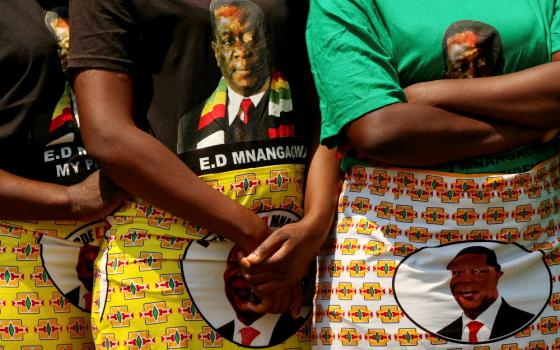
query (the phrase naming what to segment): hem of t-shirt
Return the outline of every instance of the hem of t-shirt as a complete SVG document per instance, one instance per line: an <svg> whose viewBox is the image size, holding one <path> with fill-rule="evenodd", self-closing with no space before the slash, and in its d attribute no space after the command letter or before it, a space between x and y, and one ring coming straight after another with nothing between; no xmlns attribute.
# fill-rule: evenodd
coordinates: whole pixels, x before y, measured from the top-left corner
<svg viewBox="0 0 560 350"><path fill-rule="evenodd" d="M520 146L513 149L485 156L474 157L460 161L451 162L419 167L391 165L386 164L385 167L397 167L403 169L408 169L414 171L426 171L449 174L464 174L468 175L485 174L502 174L521 173L526 172L544 162L552 158L560 152L560 139L556 138L546 144L537 144L533 143ZM341 161L341 168L343 172L347 172L352 166L359 166L372 167L373 165L367 161L355 158L351 156L345 156ZM495 160L503 159L515 153L526 153L533 152L532 156L523 156L523 159L506 161L505 162L496 164ZM480 162L485 165L474 165Z"/></svg>
<svg viewBox="0 0 560 350"><path fill-rule="evenodd" d="M126 73L130 73L132 70L132 63L127 60L121 60L113 58L108 57L106 58L98 56L93 57L89 56L82 57L77 57L69 58L68 63L68 70L93 69L102 69L107 70L118 71Z"/></svg>
<svg viewBox="0 0 560 350"><path fill-rule="evenodd" d="M385 97L382 101L374 103L366 103L363 99L355 102L347 106L341 111L337 113L334 121L324 123L321 129L321 144L326 146L332 148L338 145L340 138L340 132L345 125L371 112L393 104L403 102L402 100L396 97ZM370 99L374 101L379 99L380 97L370 96Z"/></svg>

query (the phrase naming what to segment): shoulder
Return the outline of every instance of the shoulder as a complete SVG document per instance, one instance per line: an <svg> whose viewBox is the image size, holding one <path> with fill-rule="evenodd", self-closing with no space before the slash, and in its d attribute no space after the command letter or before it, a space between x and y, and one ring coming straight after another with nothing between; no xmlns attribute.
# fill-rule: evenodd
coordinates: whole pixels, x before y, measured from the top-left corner
<svg viewBox="0 0 560 350"><path fill-rule="evenodd" d="M493 326L490 338L494 339L502 336L511 334L520 330L528 324L533 319L535 315L533 314L509 305L502 297L502 304L499 309Z"/></svg>
<svg viewBox="0 0 560 350"><path fill-rule="evenodd" d="M304 324L306 319L301 317L297 319L293 319L290 314L282 314L275 326L272 334L270 344L277 344L284 341L291 336L296 333L299 328Z"/></svg>
<svg viewBox="0 0 560 350"><path fill-rule="evenodd" d="M498 312L498 317L503 318L509 318L519 320L524 320L524 322L528 322L532 317L533 319L534 314L517 308L512 306L503 299L502 300L502 304Z"/></svg>
<svg viewBox="0 0 560 350"><path fill-rule="evenodd" d="M234 322L233 320L229 322L216 329L217 332L224 337L229 338L230 338L233 336L234 326Z"/></svg>
<svg viewBox="0 0 560 350"><path fill-rule="evenodd" d="M201 113L205 104L205 102L204 102L199 105L191 110L181 117L179 123L179 127L181 130L186 129L190 129L194 126L197 125L201 115Z"/></svg>
<svg viewBox="0 0 560 350"><path fill-rule="evenodd" d="M437 334L447 337L455 339L460 339L462 334L462 330L463 326L461 317L460 317L442 329L437 332Z"/></svg>

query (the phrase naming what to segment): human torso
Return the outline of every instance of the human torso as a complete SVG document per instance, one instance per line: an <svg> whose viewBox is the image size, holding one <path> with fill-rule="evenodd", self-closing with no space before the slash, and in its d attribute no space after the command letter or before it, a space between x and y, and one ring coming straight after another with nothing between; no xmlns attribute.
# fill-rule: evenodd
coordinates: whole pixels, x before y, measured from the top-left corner
<svg viewBox="0 0 560 350"><path fill-rule="evenodd" d="M0 51L0 69L2 76L0 83L0 168L24 176L40 180L65 184L77 182L96 169L95 164L87 157L82 145L78 129L78 123L72 97L63 67L67 49L67 1L10 1L4 5L3 15L0 21L0 41L2 45Z"/></svg>
<svg viewBox="0 0 560 350"><path fill-rule="evenodd" d="M463 20L473 20L489 24L497 30L503 44L504 68L503 73L510 73L548 62L550 58L550 37L549 28L554 8L554 1L533 1L529 0L501 1L484 1L478 0L466 2L458 1L431 1L427 3L406 0L397 2L391 1L376 1L377 7L387 29L392 48L393 57L398 70L401 86L405 87L418 82L442 79L445 65L442 49L442 40L445 31L452 23Z"/></svg>
<svg viewBox="0 0 560 350"><path fill-rule="evenodd" d="M85 57L98 66L124 71L132 75L136 81L136 99L135 117L139 126L150 131L155 137L173 151L177 150L177 130L179 121L183 116L202 104L215 90L221 77L211 45L212 39L209 7L210 1L179 0L160 2L137 0L123 4L108 5L112 10L124 6L125 23L120 25L118 30L127 31L126 38L118 37L113 51L105 52L101 47L99 57ZM305 54L303 33L305 22L306 2L267 0L255 2L262 10L267 19L271 54L273 67L279 70L289 81L292 88L301 88L302 69L306 66L300 56ZM297 108L305 104L305 100L294 103ZM85 51L80 48L75 50L80 54ZM297 100L300 93L293 94Z"/></svg>
<svg viewBox="0 0 560 350"><path fill-rule="evenodd" d="M85 11L74 12L93 22L99 13L110 13L110 20L97 27L79 26L75 38L83 35L86 45L72 44L71 67L111 69L131 75L135 83L135 114L137 125L145 129L182 159L206 183L238 203L256 212L273 228L298 220L303 214L303 178L306 156L305 140L299 141L292 137L270 137L276 130L257 128L257 134L241 141L230 141L226 74L220 69L212 45L213 38L210 20L210 0L203 1L87 0L80 3ZM144 244L123 247L108 244L107 253L111 255L121 248L136 261L141 260L147 246L155 244L154 248L161 260L173 264L172 268L157 272L151 279L156 281L172 271L176 280L182 282L181 292L160 298L175 313L167 318L166 327L184 328L192 338L186 346L190 348L217 346L229 349L239 348L240 340L221 327L232 320L233 307L224 294L224 264L234 243L222 240L203 227L139 201L124 207L109 219L113 224L113 236L117 241L140 238L126 229L130 223L146 232ZM257 6L264 16L269 36L270 77L266 83L270 85L255 108L264 112L256 115L272 121L283 120L287 111L299 123L305 124L307 103L303 79L305 67L304 30L307 1L259 0L249 2ZM270 339L265 339L255 346L275 345L275 349L311 347L309 341L295 334L304 321L303 317L276 340L272 328ZM112 310L114 305L127 303L131 310L144 304L121 299L122 293L105 299L103 289L96 313ZM182 305L188 290L189 303L196 312L193 318L184 318L174 311ZM98 334L113 333L109 317L96 319ZM135 263L127 267L124 275L137 276L139 270ZM101 287L112 288L126 279L120 278ZM149 325L151 335L161 331L155 323ZM156 346L166 346L163 339L155 338ZM149 282L150 288L158 288L158 283ZM116 33L108 45L109 32ZM296 128L293 137L305 131ZM130 330L141 326L131 323ZM127 331L116 337L125 338Z"/></svg>
<svg viewBox="0 0 560 350"><path fill-rule="evenodd" d="M555 1L534 1L518 0L505 2L501 1L433 1L422 3L407 0L398 2L381 0L375 2L375 9L384 25L384 32L379 35L382 44L391 54L398 73L399 83L403 88L416 83L446 78L445 73L447 69L444 44L446 40L443 35L451 25L463 21L473 21L480 22L494 29L499 37L502 45L493 49L500 51L501 69L495 75L511 73L549 62L552 48L550 28L554 11ZM526 171L557 153L560 149L558 139L546 144L531 144L491 156L467 159L462 161L435 165L430 169L456 173L478 173L493 172L510 173Z"/></svg>

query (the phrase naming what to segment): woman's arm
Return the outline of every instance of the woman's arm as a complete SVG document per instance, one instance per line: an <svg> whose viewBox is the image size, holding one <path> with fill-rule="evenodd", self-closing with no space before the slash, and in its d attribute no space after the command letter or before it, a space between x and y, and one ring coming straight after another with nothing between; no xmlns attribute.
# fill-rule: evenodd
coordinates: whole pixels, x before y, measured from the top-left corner
<svg viewBox="0 0 560 350"><path fill-rule="evenodd" d="M329 150L324 146L320 146L313 156L308 174L305 195L305 214L303 219L296 223L286 225L275 231L257 248L246 258L241 261L242 268L252 289L263 299L263 303L256 306L255 312L269 312L278 313L286 311L286 307L290 306L293 317L298 317L301 299L297 292L301 293L300 282L309 271L308 267L318 252L326 238L333 221L342 178L339 161L335 158L336 149ZM292 291L292 299L276 297L287 291Z"/></svg>
<svg viewBox="0 0 560 350"><path fill-rule="evenodd" d="M294 318L298 318L302 300L300 280L309 272L308 268L325 240L332 223L334 216L342 178L340 163L336 157L337 150L319 146L321 119L318 107L318 99L310 71L305 72L302 95L306 104L309 123L306 129L309 137L310 160L306 175L303 219L297 223L286 225L275 231L248 257L241 260L241 266L252 288L264 302L256 306L254 312L285 312L289 307Z"/></svg>
<svg viewBox="0 0 560 350"><path fill-rule="evenodd" d="M77 220L88 221L101 218L107 215L117 207L125 199L125 194L117 188L106 178L97 171L80 183L70 186L65 186L28 179L0 170L0 215L2 219L25 220L23 219L44 220L54 219L63 220Z"/></svg>
<svg viewBox="0 0 560 350"><path fill-rule="evenodd" d="M405 89L408 102L433 106L461 114L474 115L487 119L496 119L537 128L556 128L560 126L560 51L552 55L553 62L544 64L517 72L498 76L469 79L458 79L439 80L415 84Z"/></svg>
<svg viewBox="0 0 560 350"><path fill-rule="evenodd" d="M500 152L539 139L545 131L513 124L494 121L481 120L456 114L436 107L407 103L396 103L371 112L347 124L344 130L347 138L357 151L372 161L382 162L407 166L424 166L458 160Z"/></svg>
<svg viewBox="0 0 560 350"><path fill-rule="evenodd" d="M133 82L127 74L101 70L86 70L79 73L75 80L75 88L82 125L83 139L90 155L114 182L129 192L142 198L176 215L201 225L237 243L247 255L270 233L267 225L255 214L213 189L202 181L168 149L153 137L137 128L132 120L133 100Z"/></svg>

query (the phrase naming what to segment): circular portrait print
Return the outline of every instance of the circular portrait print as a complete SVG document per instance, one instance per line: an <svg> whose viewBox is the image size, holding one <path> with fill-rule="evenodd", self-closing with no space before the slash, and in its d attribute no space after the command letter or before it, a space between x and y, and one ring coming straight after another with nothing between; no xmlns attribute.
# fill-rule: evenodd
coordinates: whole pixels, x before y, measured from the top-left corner
<svg viewBox="0 0 560 350"><path fill-rule="evenodd" d="M442 47L446 68L443 77L449 79L461 79L494 76L502 74L504 61L503 52L503 46L500 34L494 27L486 23L470 20L461 20L451 24L446 30L442 39Z"/></svg>
<svg viewBox="0 0 560 350"><path fill-rule="evenodd" d="M394 276L393 285L396 300L407 317L421 328L442 338L453 342L474 344L487 343L502 339L521 331L535 320L544 309L551 295L551 275L540 251L531 252L515 244L508 244L492 241L474 241L466 243L457 243L421 249L407 257L399 266Z"/></svg>
<svg viewBox="0 0 560 350"><path fill-rule="evenodd" d="M247 309L247 303L258 303L259 300L242 277L237 255L239 250L234 243L221 239L213 234L200 241L193 241L187 249L185 257L182 263L183 275L190 295L195 305L202 316L221 336L237 344L254 348L271 346L281 343L297 332L309 316L311 309L314 283L307 283L302 285L305 299L299 318L295 319L289 314L259 314ZM281 209L258 213L266 221L273 230L286 224L300 220L295 214Z"/></svg>
<svg viewBox="0 0 560 350"><path fill-rule="evenodd" d="M96 231L103 230L103 222L98 222L83 227L75 231L65 239L61 239L45 235L40 238L39 242L41 246L41 253L44 269L53 283L65 298L68 301L75 306L87 312L91 311L92 294L94 274L93 269L94 262L99 252L99 247L91 244L96 238Z"/></svg>

